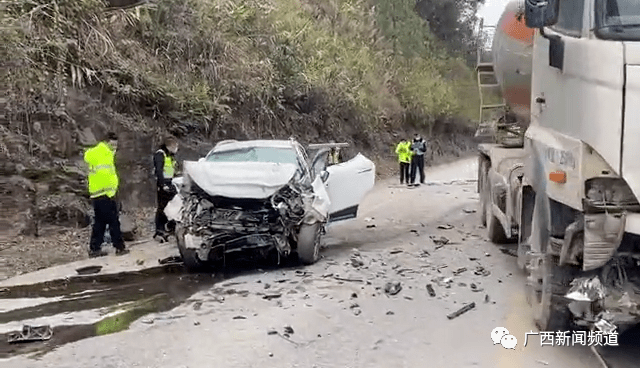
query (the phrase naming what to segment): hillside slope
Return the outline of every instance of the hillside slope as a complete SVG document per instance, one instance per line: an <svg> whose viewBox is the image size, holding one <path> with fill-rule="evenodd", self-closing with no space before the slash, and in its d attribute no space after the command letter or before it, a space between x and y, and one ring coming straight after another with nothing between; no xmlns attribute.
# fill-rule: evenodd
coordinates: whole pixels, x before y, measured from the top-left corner
<svg viewBox="0 0 640 368"><path fill-rule="evenodd" d="M211 148L211 143L224 138L286 138L293 135L304 142L320 142L332 139L351 142L354 148L380 160L391 157L391 149L400 135L419 130L432 141L430 148L436 156L455 155L471 147L471 120L477 112L478 100L472 72L459 60L451 57L428 30L428 25L413 12L414 0L397 0L392 5L382 0L162 0L126 10L108 10L100 0L12 0L4 5L2 24L6 26L1 34L3 81L7 87L0 99L4 107L0 121L0 192L3 215L0 228L5 243L17 235L46 235L50 226L85 226L90 222L81 155L83 149L112 129L121 133L123 140L117 163L123 180L121 197L125 211L154 204L154 191L150 189L150 155L162 135L169 131L182 139L181 159L193 158Z"/></svg>

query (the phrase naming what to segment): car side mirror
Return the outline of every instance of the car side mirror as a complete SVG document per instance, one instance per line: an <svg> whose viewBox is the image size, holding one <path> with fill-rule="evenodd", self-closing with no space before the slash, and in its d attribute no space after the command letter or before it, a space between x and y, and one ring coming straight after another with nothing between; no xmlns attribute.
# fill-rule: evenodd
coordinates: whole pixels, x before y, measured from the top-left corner
<svg viewBox="0 0 640 368"><path fill-rule="evenodd" d="M205 158L202 158L198 159L198 162L204 162L205 160Z"/></svg>
<svg viewBox="0 0 640 368"><path fill-rule="evenodd" d="M559 0L525 0L525 23L528 28L542 28L556 24L558 20Z"/></svg>
<svg viewBox="0 0 640 368"><path fill-rule="evenodd" d="M321 173L320 177L322 181L326 183L330 175L329 171L323 170Z"/></svg>

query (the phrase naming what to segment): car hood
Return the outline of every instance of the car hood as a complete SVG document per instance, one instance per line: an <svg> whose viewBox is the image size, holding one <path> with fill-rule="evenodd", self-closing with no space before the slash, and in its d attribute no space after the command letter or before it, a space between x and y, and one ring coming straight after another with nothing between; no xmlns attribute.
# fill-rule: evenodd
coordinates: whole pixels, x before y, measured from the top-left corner
<svg viewBox="0 0 640 368"><path fill-rule="evenodd" d="M221 196L231 198L248 198L261 199L269 197L291 181L296 172L297 168L294 164L286 164L259 162L203 162L184 161L184 173L187 178L211 196Z"/></svg>

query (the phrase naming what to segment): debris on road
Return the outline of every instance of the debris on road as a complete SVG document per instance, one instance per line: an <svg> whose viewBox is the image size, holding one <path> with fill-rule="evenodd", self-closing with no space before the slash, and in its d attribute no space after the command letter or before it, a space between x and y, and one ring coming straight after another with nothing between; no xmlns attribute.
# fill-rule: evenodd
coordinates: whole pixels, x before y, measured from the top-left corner
<svg viewBox="0 0 640 368"><path fill-rule="evenodd" d="M484 276L489 276L491 273L483 267L482 266L478 266L474 272L475 275Z"/></svg>
<svg viewBox="0 0 640 368"><path fill-rule="evenodd" d="M268 330L267 334L270 335L277 335L278 333L279 332L274 329L270 329L272 330Z"/></svg>
<svg viewBox="0 0 640 368"><path fill-rule="evenodd" d="M237 315L239 316L234 316L233 319L235 320L246 319L246 317L241 315Z"/></svg>
<svg viewBox="0 0 640 368"><path fill-rule="evenodd" d="M466 271L467 271L467 268L465 267L461 267L459 268L455 271L452 273L456 276L460 275L461 274Z"/></svg>
<svg viewBox="0 0 640 368"><path fill-rule="evenodd" d="M99 272L102 270L102 266L98 265L94 265L90 266L83 267L76 269L76 271L79 275L83 275L94 274Z"/></svg>
<svg viewBox="0 0 640 368"><path fill-rule="evenodd" d="M274 299L279 298L283 295L279 293L276 294L263 295L265 296L261 297L266 300L270 300Z"/></svg>
<svg viewBox="0 0 640 368"><path fill-rule="evenodd" d="M144 260L140 259L138 259L137 261L136 259L136 263L138 266L142 266L144 264Z"/></svg>
<svg viewBox="0 0 640 368"><path fill-rule="evenodd" d="M386 315L393 315L396 314L392 311L388 311L387 310Z"/></svg>
<svg viewBox="0 0 640 368"><path fill-rule="evenodd" d="M474 209L463 209L463 213L464 212L468 214L476 213L476 210Z"/></svg>
<svg viewBox="0 0 640 368"><path fill-rule="evenodd" d="M374 224L369 224L371 225L367 225L366 228L374 228L377 226Z"/></svg>
<svg viewBox="0 0 640 368"><path fill-rule="evenodd" d="M447 316L448 319L453 319L469 311L474 308L475 308L475 302L471 302L458 310L448 315Z"/></svg>
<svg viewBox="0 0 640 368"><path fill-rule="evenodd" d="M41 326L37 326L23 325L22 331L18 331L14 332L8 334L8 343L18 343L40 341L45 341L51 339L53 331L49 325Z"/></svg>
<svg viewBox="0 0 640 368"><path fill-rule="evenodd" d="M401 249L397 248L395 249L390 251L389 253L393 255L394 254L402 253L404 251Z"/></svg>
<svg viewBox="0 0 640 368"><path fill-rule="evenodd" d="M490 302L490 298L488 294L485 294L484 302L487 303L489 303Z"/></svg>
<svg viewBox="0 0 640 368"><path fill-rule="evenodd" d="M284 329L284 333L290 335L294 334L294 331L292 327L290 326L285 326Z"/></svg>
<svg viewBox="0 0 640 368"><path fill-rule="evenodd" d="M445 277L441 276L436 279L432 279L431 281L442 287L449 288L451 288L451 284L453 281L454 280L450 277Z"/></svg>
<svg viewBox="0 0 640 368"><path fill-rule="evenodd" d="M503 253L513 257L517 257L517 250L512 248L501 247L500 250Z"/></svg>
<svg viewBox="0 0 640 368"><path fill-rule="evenodd" d="M427 284L426 287L428 292L431 297L435 297L436 295L435 290L433 288L432 284Z"/></svg>
<svg viewBox="0 0 640 368"><path fill-rule="evenodd" d="M392 295L397 295L402 289L401 283L397 281L395 282L388 282L385 286L385 293L394 296Z"/></svg>
<svg viewBox="0 0 640 368"><path fill-rule="evenodd" d="M178 264L183 263L183 261L181 257L177 256L172 256L159 260L158 259L158 263L161 265L172 264Z"/></svg>
<svg viewBox="0 0 640 368"><path fill-rule="evenodd" d="M443 225L438 225L437 228L440 229L446 230L453 229L454 227L454 226L449 224L445 224Z"/></svg>
<svg viewBox="0 0 640 368"><path fill-rule="evenodd" d="M337 276L333 276L333 278L339 281L352 282L364 282L364 280L360 279L343 278L336 275Z"/></svg>
<svg viewBox="0 0 640 368"><path fill-rule="evenodd" d="M436 246L437 245L436 249L438 249L445 245L449 243L450 241L449 239L443 236L438 237L432 236L430 236L430 237Z"/></svg>

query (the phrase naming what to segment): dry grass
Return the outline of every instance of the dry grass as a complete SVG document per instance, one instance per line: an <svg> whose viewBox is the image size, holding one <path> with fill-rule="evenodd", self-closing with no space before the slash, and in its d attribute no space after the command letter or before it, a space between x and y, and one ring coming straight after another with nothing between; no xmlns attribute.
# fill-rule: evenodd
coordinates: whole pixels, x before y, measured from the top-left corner
<svg viewBox="0 0 640 368"><path fill-rule="evenodd" d="M103 91L115 94L120 102L138 106L151 105L163 113L196 120L209 131L223 117L232 114L236 107L250 100L259 100L264 115L276 115L283 107L284 91L288 89L304 95L314 88L325 91L336 100L355 106L372 129L387 121L401 124L408 110L424 116L423 123L439 117L455 115L475 120L477 113L477 92L472 74L462 63L447 56L433 39L418 16L404 8L392 35L385 27L386 14L381 10L375 11L370 0L304 0L271 0L161 0L154 4L126 10L106 11L99 0L13 0L6 3L2 34L3 56L10 96L10 113L33 100L34 95L41 94L61 103L68 87L99 86Z"/></svg>

